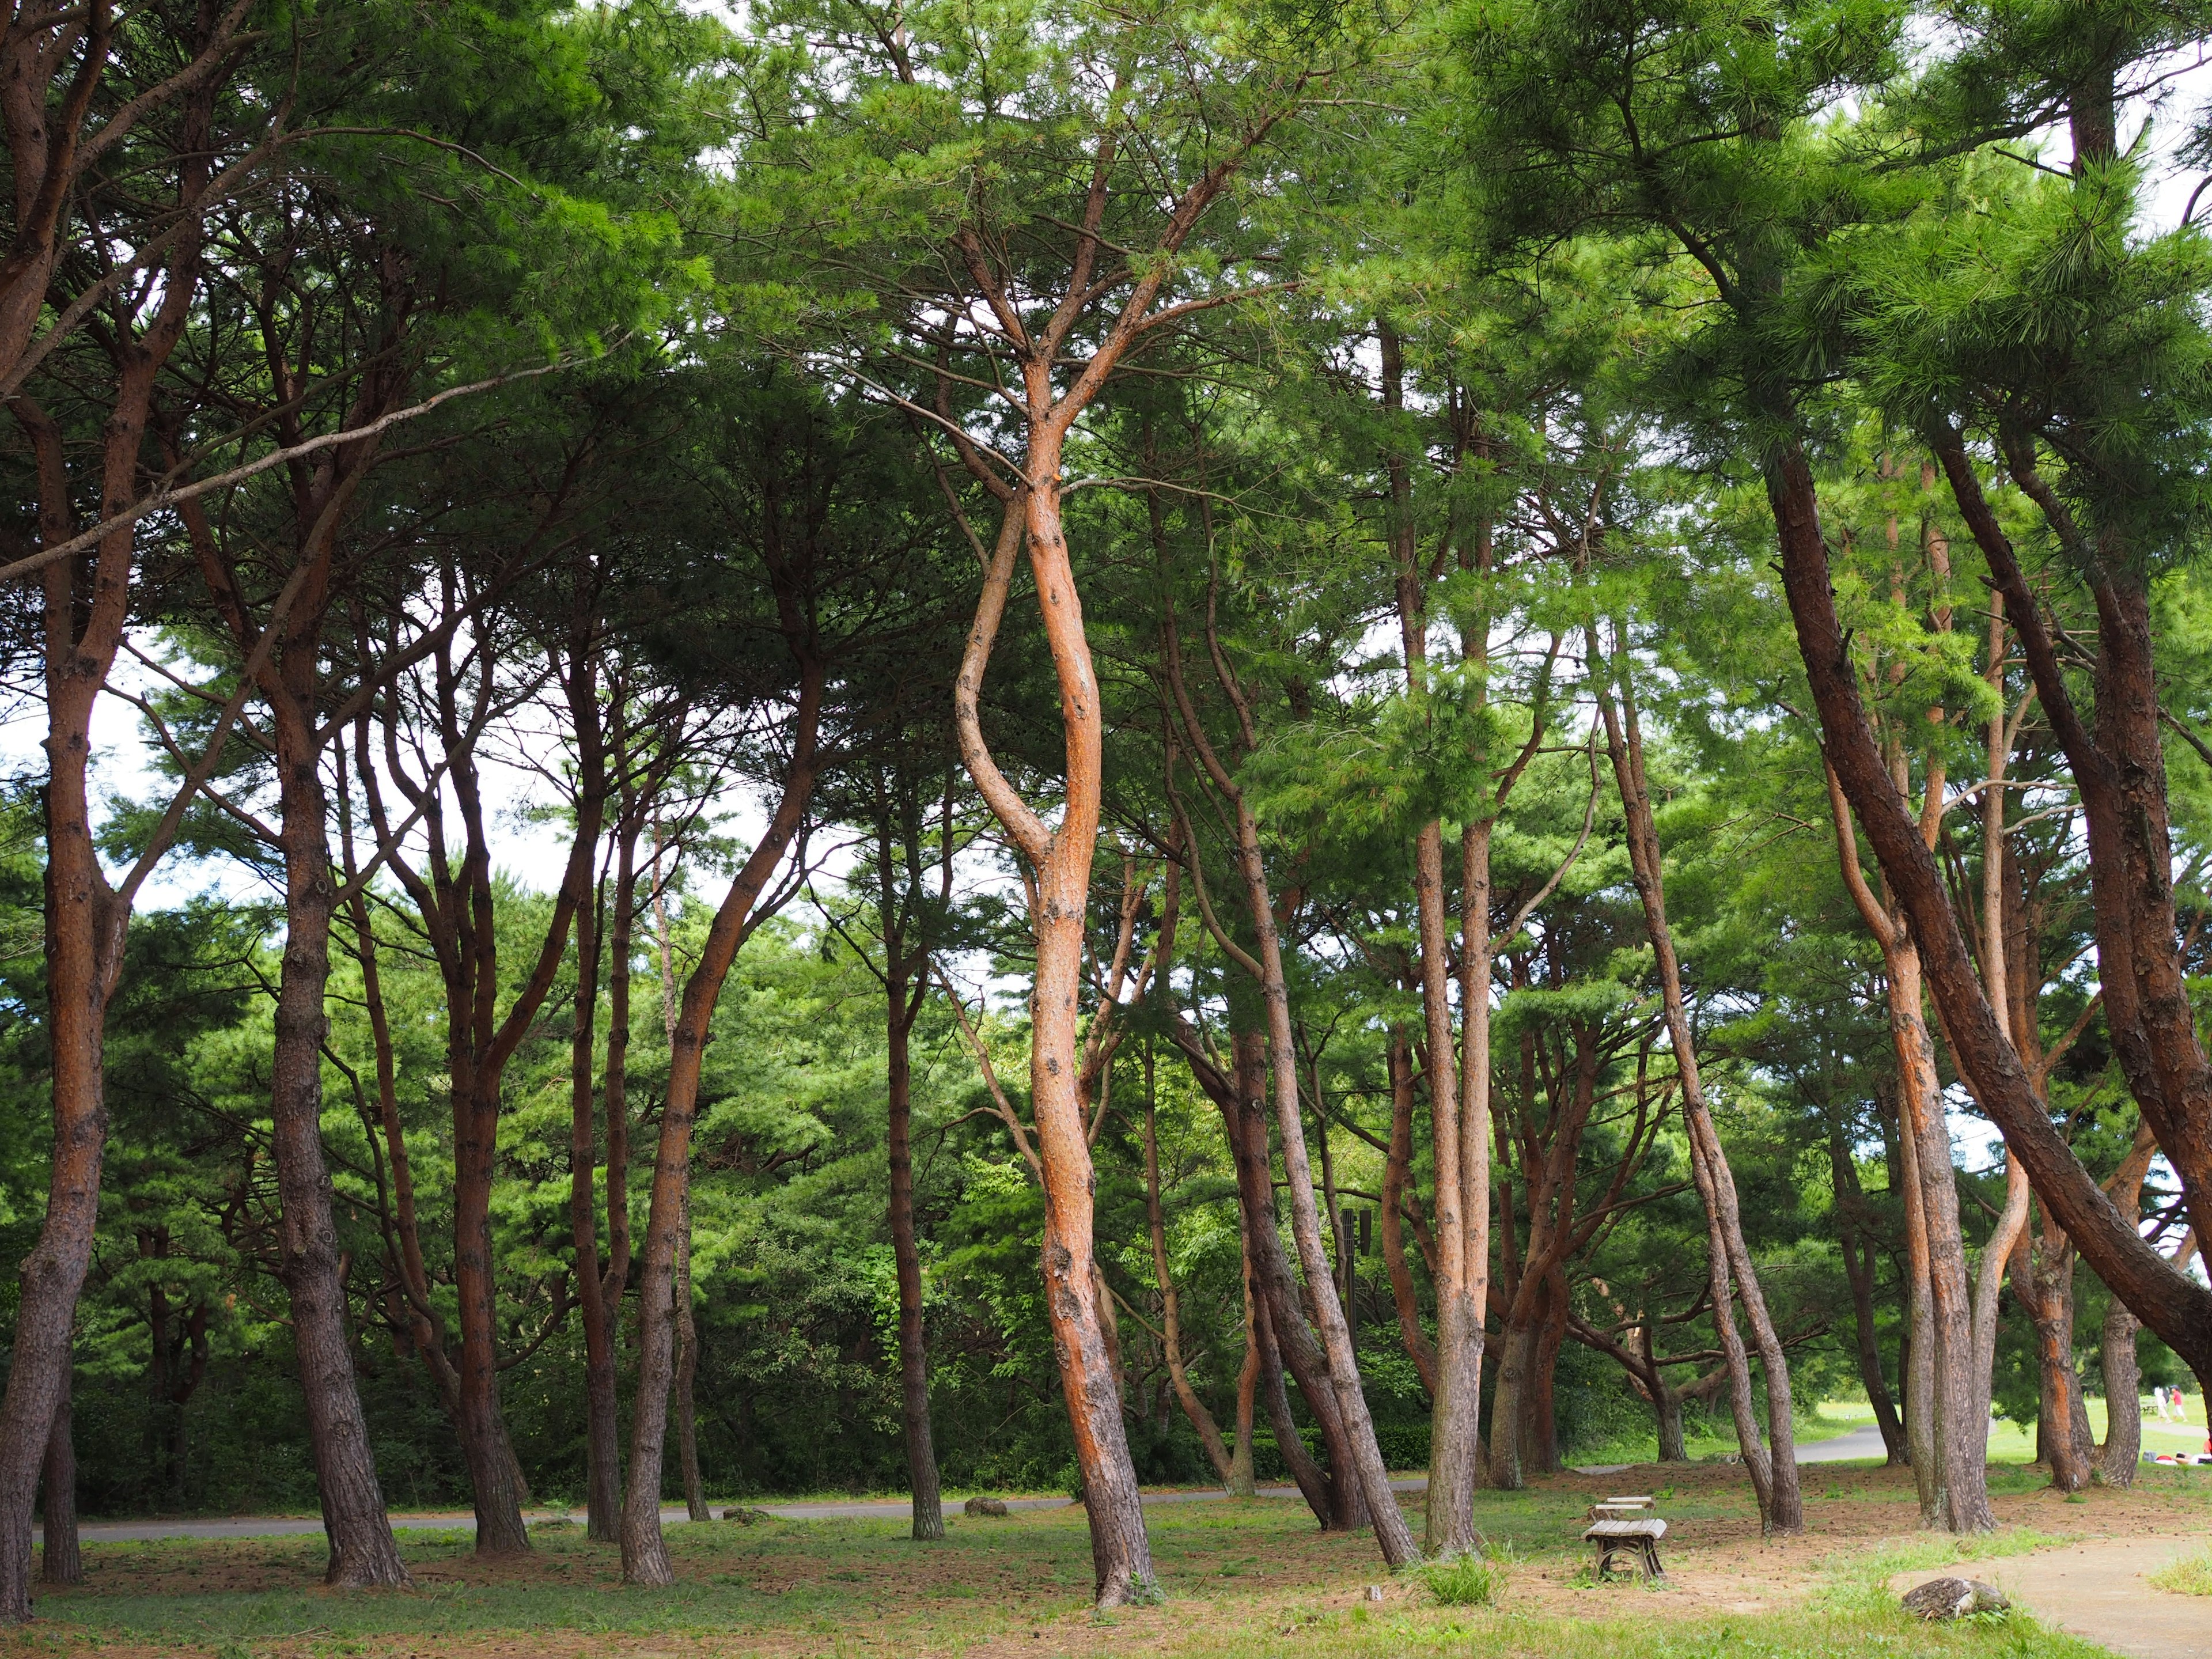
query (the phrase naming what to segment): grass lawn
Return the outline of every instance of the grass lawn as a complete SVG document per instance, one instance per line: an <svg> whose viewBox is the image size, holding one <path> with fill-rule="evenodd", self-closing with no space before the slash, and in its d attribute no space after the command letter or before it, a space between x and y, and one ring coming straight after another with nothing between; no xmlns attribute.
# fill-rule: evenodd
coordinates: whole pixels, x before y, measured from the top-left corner
<svg viewBox="0 0 2212 1659"><path fill-rule="evenodd" d="M0 1641L3 1655L204 1656L204 1659L489 1659L490 1656L999 1656L1024 1655L1468 1656L1470 1659L1858 1659L1862 1655L2087 1659L2103 1651L2021 1618L1965 1630L1925 1627L1901 1614L1884 1587L1889 1573L1958 1559L1954 1540L1919 1534L1904 1472L1845 1466L1808 1472L1808 1534L1765 1542L1737 1468L1675 1466L1613 1477L1550 1477L1523 1494L1480 1493L1478 1517L1504 1565L1502 1589L1489 1607L1440 1606L1420 1580L1387 1576L1369 1535L1322 1535L1294 1501L1198 1502L1156 1506L1149 1519L1166 1602L1100 1618L1090 1611L1091 1562L1082 1510L1069 1505L994 1519L954 1517L943 1545L916 1546L891 1522L820 1521L674 1526L668 1534L680 1582L666 1592L623 1589L614 1549L588 1544L573 1524L539 1527L529 1558L477 1564L463 1533L402 1534L417 1588L393 1594L332 1593L319 1588L319 1538L87 1544L88 1583L40 1597L37 1625ZM2059 1501L2031 1476L1997 1480L2001 1534L1972 1544L1979 1553L2017 1553L2063 1538L2203 1533L2212 1516L2212 1473L2157 1471L2134 1493L2095 1491L2082 1504ZM1591 1583L1578 1526L1591 1498L1628 1487L1656 1492L1669 1524L1667 1587Z"/></svg>

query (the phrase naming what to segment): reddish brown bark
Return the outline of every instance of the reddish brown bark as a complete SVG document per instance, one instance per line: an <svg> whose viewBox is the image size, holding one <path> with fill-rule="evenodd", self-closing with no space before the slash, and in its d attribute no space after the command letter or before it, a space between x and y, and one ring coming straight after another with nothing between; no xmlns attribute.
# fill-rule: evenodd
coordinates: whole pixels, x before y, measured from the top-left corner
<svg viewBox="0 0 2212 1659"><path fill-rule="evenodd" d="M97 851L88 775L91 718L130 618L135 538L128 520L107 530L82 555L48 562L40 571L47 777L45 793L46 952L53 1136L46 1210L37 1242L19 1266L21 1293L4 1401L0 1401L0 1626L30 1617L31 1520L40 1474L65 1382L75 1309L92 1253L106 1128L103 1062L105 1016L120 972L126 927L137 890L164 852L235 714L227 710L205 765L191 775L122 884L110 884ZM99 447L97 507L102 525L121 518L138 500L141 455L156 375L182 336L198 293L201 239L195 214L163 257L158 296L142 327L124 323L107 339L112 373ZM37 480L39 539L49 550L72 540L76 530L70 478L59 431L30 398L18 394L9 406L31 445ZM204 76L184 97L178 120L178 201L191 204L208 179L211 100ZM18 198L33 209L27 261L9 274L17 286L9 301L37 314L52 254L40 246L41 209ZM49 82L40 76L9 89L11 146L23 98L43 109ZM222 21L204 3L193 44L208 48ZM40 170L34 197L52 194L46 160L15 154L15 167ZM72 94L68 106L81 123L87 103Z"/></svg>
<svg viewBox="0 0 2212 1659"><path fill-rule="evenodd" d="M2033 1184L2102 1279L2199 1375L2212 1378L2212 1292L2183 1279L2125 1222L2051 1123L1981 987L1936 865L1890 778L1872 737L1833 598L1811 465L1800 445L1782 444L1765 465L1769 499L1778 529L1785 591L1820 721L1827 757L1906 915L1959 1065ZM2102 769L2070 710L2054 650L2011 551L1959 448L1939 435L1936 449L1967 522L1989 562L2047 714L2081 781L2093 847L2124 845L2114 820L2119 803L2100 787ZM2175 1129L2158 1089L2158 1066L2142 1052L2140 1008L2124 1006L2114 1018L2115 1048L2148 1115L2148 1091L2160 1104L2154 1128ZM2100 904L2100 960L2112 961L2101 979L2108 998L2136 972L2131 919L2123 902ZM2155 913L2160 892L2171 910L2170 872L2146 869ZM2203 1066L2192 1031L2172 1060L2186 1070ZM2176 1136L2185 1152L2175 1164L2188 1181L2187 1135ZM2127 659L2130 685L2149 672ZM2197 1122L2212 1122L2212 1110L2198 1110Z"/></svg>

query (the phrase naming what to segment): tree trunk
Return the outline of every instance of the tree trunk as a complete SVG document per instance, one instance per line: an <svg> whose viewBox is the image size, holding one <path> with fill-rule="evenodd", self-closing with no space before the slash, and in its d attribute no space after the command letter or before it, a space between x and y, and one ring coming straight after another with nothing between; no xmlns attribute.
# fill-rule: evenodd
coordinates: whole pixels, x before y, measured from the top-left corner
<svg viewBox="0 0 2212 1659"><path fill-rule="evenodd" d="M1362 1389L1350 1328L1323 1242L1299 1098L1295 1050L1282 949L1256 823L1248 800L1207 740L1183 684L1176 626L1170 615L1166 630L1168 678L1193 749L1233 815L1237 861L1257 951L1240 964L1260 980L1276 1119L1279 1133L1293 1237L1308 1297L1318 1328L1346 1443L1344 1461L1333 1464L1332 1474L1363 1499L1383 1559L1395 1568L1419 1559L1419 1550L1395 1499ZM1224 673L1224 691L1235 695Z"/></svg>
<svg viewBox="0 0 2212 1659"><path fill-rule="evenodd" d="M1189 1382L1181 1350L1178 1299L1170 1272L1166 1246L1158 1147L1152 1052L1148 1044L1144 1054L1146 1091L1144 1140L1148 1232L1154 1271L1163 1304L1162 1348L1175 1394L1226 1490L1234 1490L1235 1478L1231 1458L1213 1419Z"/></svg>
<svg viewBox="0 0 2212 1659"><path fill-rule="evenodd" d="M617 1411L612 1345L613 1322L606 1303L598 1232L595 1030L601 947L596 903L579 908L576 924L578 977L571 1055L570 1218L580 1316L584 1336L586 1430L586 1538L594 1542L616 1541L621 1498Z"/></svg>
<svg viewBox="0 0 2212 1659"><path fill-rule="evenodd" d="M1315 1470L1322 1503L1316 1511L1325 1530L1350 1530L1365 1523L1363 1490L1351 1472L1352 1461L1326 1353L1315 1341L1308 1327L1299 1287L1282 1249L1273 1206L1268 1126L1261 1091L1265 1086L1265 1042L1256 1033L1237 1031L1231 1037L1240 1098L1224 1103L1238 1172L1240 1202L1258 1284L1264 1296L1267 1342L1277 1356L1276 1370L1289 1370L1322 1434L1330 1465L1325 1475ZM1289 1419L1286 1393L1277 1429L1279 1440ZM1292 1429L1291 1437L1297 1457L1304 1457L1303 1444Z"/></svg>
<svg viewBox="0 0 2212 1659"><path fill-rule="evenodd" d="M1945 1465L1941 1452L1940 1402L1935 1382L1934 1355L1936 1344L1933 1298L1929 1283L1929 1250L1923 1187L1919 1177L1919 1143L1900 1109L1899 1143L1905 1223L1908 1340L1900 1358L1905 1375L1905 1430L1923 1528L1942 1527L1948 1512Z"/></svg>
<svg viewBox="0 0 2212 1659"><path fill-rule="evenodd" d="M84 1577L78 1528L76 1496L76 1462L74 1449L70 1393L67 1380L58 1406L41 1468L42 1512L40 1577L41 1583L57 1585L81 1584Z"/></svg>
<svg viewBox="0 0 2212 1659"><path fill-rule="evenodd" d="M320 783L311 687L297 684L316 653L313 638L289 642L284 667L293 696L273 698L283 804L280 831L286 878L286 939L282 959L271 1066L271 1142L282 1205L278 1274L286 1289L330 1554L325 1582L350 1588L409 1583L387 1517L353 1369L345 1290L331 1206L332 1188L321 1140L322 1048L328 1026L326 1009L330 936L337 896L327 848L327 805Z"/></svg>
<svg viewBox="0 0 2212 1659"><path fill-rule="evenodd" d="M1792 1396L1787 1363L1745 1241L1735 1182L1705 1097L1671 930L1666 914L1662 855L1644 771L1640 724L1628 680L1625 625L1618 624L1613 672L1620 708L1604 689L1597 698L1626 817L1632 873L1654 949L1668 1037L1680 1078L1686 1129L1703 1150L1704 1178L1698 1182L1700 1195L1713 1209L1714 1231L1727 1252L1764 1372L1772 1451L1770 1494L1761 1503L1763 1531L1790 1534L1803 1531L1804 1521L1795 1457ZM1600 657L1596 629L1589 630L1592 657ZM1716 1296L1716 1318L1723 1305Z"/></svg>
<svg viewBox="0 0 2212 1659"><path fill-rule="evenodd" d="M2136 1345L2137 1322L2118 1297L2110 1298L2101 1331L2102 1380L2107 1410L2107 1431L2096 1455L2096 1474L2105 1485L2122 1488L2130 1487L2142 1455L2141 1381Z"/></svg>
<svg viewBox="0 0 2212 1659"><path fill-rule="evenodd" d="M2039 1452L2050 1468L2051 1487L2070 1494L2089 1485L2094 1455L2073 1352L2073 1278L2075 1253L2046 1225L2042 1240L2023 1239L2012 1257L2011 1275L2014 1291L2032 1326L2039 1373Z"/></svg>
<svg viewBox="0 0 2212 1659"><path fill-rule="evenodd" d="M1653 1401L1657 1419L1657 1457L1662 1464L1686 1463L1687 1458L1682 1392L1662 1382L1654 1392Z"/></svg>
<svg viewBox="0 0 2212 1659"><path fill-rule="evenodd" d="M691 1288L691 1235L688 1182L677 1242L673 1291L678 1344L674 1384L675 1407L678 1429L679 1469L689 1519L696 1522L712 1519L705 1498L698 1458L695 1391L697 1357L697 1338Z"/></svg>
<svg viewBox="0 0 2212 1659"><path fill-rule="evenodd" d="M1908 1150L1908 1235L1917 1210L1919 1242L1913 1267L1915 1286L1925 1283L1928 1325L1920 1329L1916 1306L1915 1351L1927 1368L1930 1405L1918 1411L1941 1471L1915 1468L1926 1523L1963 1532L1990 1531L1996 1524L1986 1487L1986 1408L1975 1417L1973 1319L1948 1130L1924 1013L1921 955L1912 931L1875 897L1861 872L1852 814L1833 769L1826 779L1844 878L1858 909L1881 950L1888 986L1893 1044L1898 1058L1899 1136ZM1933 834L1943 784L1940 769L1930 769L1923 819L1914 836L1923 850ZM1893 749L1895 767L1902 772L1904 758ZM1921 1442L1915 1438L1912 1455L1921 1457Z"/></svg>
<svg viewBox="0 0 2212 1659"><path fill-rule="evenodd" d="M135 527L125 521L80 556L51 561L40 572L42 672L46 714L45 933L52 1133L48 1198L37 1242L17 1267L21 1285L5 1395L0 1398L0 1626L31 1617L32 1514L56 1413L68 1385L75 1311L94 1244L101 1164L108 1126L104 1092L104 1021L119 976L132 895L174 834L179 799L118 890L109 883L98 854L88 781L93 713L132 616ZM100 440L97 504L101 521L116 520L138 501L147 422L156 379L196 310L202 242L195 216L162 258L156 301L134 338L127 331L107 347L118 366ZM40 540L46 548L62 546L76 531L76 495L58 427L21 392L8 401L33 449ZM179 200L191 200L210 178L211 103L228 82L221 74L202 76L184 97L179 113ZM35 315L43 298L26 285L10 298Z"/></svg>
<svg viewBox="0 0 2212 1659"><path fill-rule="evenodd" d="M927 988L925 981L908 990L902 941L886 938L885 948L890 973L887 987L889 1214L899 1295L898 1340L902 1418L911 1494L911 1535L916 1540L934 1540L945 1538L939 1470L933 1450L922 1279L915 1224L911 1150L911 1068L909 1037Z"/></svg>
<svg viewBox="0 0 2212 1659"><path fill-rule="evenodd" d="M1409 1047L1401 1027L1392 1027L1387 1056L1392 1103L1392 1121L1379 1216L1380 1244L1391 1287L1401 1344L1415 1367L1424 1389L1434 1398L1437 1388L1437 1354L1420 1323L1417 1290L1405 1249L1402 1208L1411 1181L1414 1072Z"/></svg>
<svg viewBox="0 0 2212 1659"><path fill-rule="evenodd" d="M674 1373L676 1259L679 1227L688 1203L691 1141L696 1118L703 1053L715 1004L754 919L754 907L798 833L815 785L824 665L811 647L786 575L772 568L784 635L799 662L799 689L782 793L769 822L717 908L698 962L685 984L671 1047L670 1073L664 1099L641 1274L638 1376L622 1528L624 1582L665 1588L674 1581L659 1515L670 1395Z"/></svg>
<svg viewBox="0 0 2212 1659"><path fill-rule="evenodd" d="M1856 1357L1861 1377L1884 1442L1887 1465L1897 1468L1910 1462L1902 1425L1886 1381L1878 1346L1873 1293L1877 1268L1876 1249L1851 1218L1863 1208L1863 1197L1853 1158L1839 1121L1830 1124L1829 1149L1838 1244L1853 1304Z"/></svg>
<svg viewBox="0 0 2212 1659"><path fill-rule="evenodd" d="M1229 1495L1238 1499L1255 1497L1253 1441L1256 1399L1261 1364L1257 1324L1257 1314L1249 1255L1246 1249L1243 1267L1244 1354L1238 1376L1233 1445L1227 1481Z"/></svg>
<svg viewBox="0 0 2212 1659"><path fill-rule="evenodd" d="M1332 1529L1332 1481L1308 1452L1296 1421L1285 1379L1284 1362L1273 1336L1273 1310L1264 1297L1255 1304L1255 1328L1260 1352L1257 1386L1263 1399L1279 1454L1298 1491L1325 1531Z"/></svg>
<svg viewBox="0 0 2212 1659"><path fill-rule="evenodd" d="M1780 544L1784 586L1830 761L1908 915L1959 1066L2039 1192L2102 1279L2203 1378L2212 1376L2212 1291L2182 1279L2126 1224L2052 1124L1994 1016L1977 976L1936 863L1887 773L1871 737L1854 666L1836 611L1811 465L1801 443L1783 442L1763 463ZM2074 759L2077 730L2068 726L2064 680L2016 564L1958 444L1941 440L1936 449L1966 519L1989 559L2012 627L2021 638L2045 708ZM2083 786L2094 851L2116 827L2090 799L2094 757L2075 763ZM2139 965L2114 952L2101 976L2109 1010L2114 986ZM2116 1048L2135 1088L2139 1075L2130 1063L2124 1007L2112 1019ZM2191 1031L2174 1064L2201 1073L2205 1066ZM2171 872L2149 870L2145 879L2165 896L2171 939ZM2161 1126L2160 1146L2193 1151L2170 1122ZM2092 856L2093 896L2099 884L2099 858ZM2100 902L2100 966L2106 957Z"/></svg>

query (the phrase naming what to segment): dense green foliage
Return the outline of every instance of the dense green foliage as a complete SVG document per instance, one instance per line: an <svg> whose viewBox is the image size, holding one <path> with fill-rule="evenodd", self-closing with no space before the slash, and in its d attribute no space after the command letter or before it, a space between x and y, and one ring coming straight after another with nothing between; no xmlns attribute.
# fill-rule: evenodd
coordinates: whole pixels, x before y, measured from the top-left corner
<svg viewBox="0 0 2212 1659"><path fill-rule="evenodd" d="M2195 8L1513 0L1403 6L553 1L251 8L265 28L226 61L226 155L283 106L302 135L206 214L202 289L161 375L133 489L270 463L139 527L128 653L110 678L101 849L117 867L174 833L106 1015L110 1119L97 1241L75 1341L76 1438L88 1511L311 1507L316 1494L281 1279L270 1089L286 957L285 779L254 641L296 627L332 862L324 1132L356 1371L392 1504L449 1504L470 1492L423 1330L456 1330L454 1054L470 1021L519 1008L490 1192L501 1393L520 1468L540 1498L574 1501L586 1485L572 1190L573 1034L587 1014L586 1144L608 1156L605 1116L626 1092L627 1211L642 1239L672 1060L672 1023L721 896L804 750L818 671L821 775L714 1008L690 1152L689 1256L700 1467L715 1493L899 1490L905 1483L896 1268L888 1213L886 980L930 984L910 1036L915 1214L937 1458L950 1486L1064 1491L1078 1478L1038 1270L1043 1212L1024 1120L1031 962L1024 880L963 764L951 710L1004 480L1026 465L1006 344L1074 289L1069 378L1158 281L1170 316L1090 389L1066 438L1065 516L1107 726L1090 921L1097 1238L1117 1314L1124 1411L1139 1478L1217 1478L1170 1376L1170 1282L1188 1381L1233 1437L1247 1306L1236 1175L1204 1066L1261 1028L1234 805L1250 804L1279 927L1328 1250L1347 1271L1362 1381L1392 1467L1427 1462L1430 1407L1416 1352L1436 1336L1416 836L1441 825L1447 910L1463 829L1492 822L1494 1284L1552 1281L1539 1346L1547 1459L1654 1433L1650 1389L1631 1374L1639 1340L1681 1390L1693 1439L1728 1439L1706 1243L1664 995L1595 699L1632 695L1674 945L1752 1251L1808 1417L1822 1399L1905 1393L1905 1190L1889 978L1838 859L1821 738L1773 555L1776 457L1801 447L1816 476L1846 647L1873 732L1929 832L1965 926L2005 930L2046 1101L2089 1173L2121 1168L2139 1117L2095 999L2095 924L2072 763L1993 630L1992 568L1933 457L1947 441L1974 465L2069 653L2085 708L2102 586L2151 595L2188 993L2204 970L2212 841L2212 623L2201 554L2212 379L2212 246L2196 226L2154 220L2148 139L2094 132L2099 85L2129 119L2205 31ZM43 787L21 776L0 818L0 1259L29 1254L49 1164ZM1053 670L1021 578L982 688L982 723L1000 768L1053 809L1066 776ZM115 334L95 314L33 374L71 471L61 493L93 522ZM2003 1201L1998 1139L1936 1031L1971 1261ZM2063 1346L2097 1389L2106 1293L2039 1206L2024 1270L2062 1274L2073 1300ZM40 477L26 424L0 430L5 547L42 545ZM2033 1422L2051 1383L2016 1298L2000 1331L1995 1398ZM325 498L304 445L405 411ZM571 886L630 958L587 970L556 891L587 825ZM436 931L433 889L497 946L465 985ZM5 617L9 665L27 700L43 671L28 590ZM1974 788L1996 720L2008 828L1993 845ZM2153 1166L2142 1207L2171 1249L2182 1182ZM617 1368L627 1412L636 1352L636 1278L618 1299ZM428 1296L412 1290L395 1152L404 1152ZM155 210L113 179L90 192L150 240ZM1164 1283L1154 1262L1146 1136L1156 1137ZM1401 1176L1401 1287L1379 1208ZM1261 1479L1285 1470L1263 1406L1252 1443ZM322 546L312 624L285 610ZM2181 1380L2146 1332L2146 1382Z"/></svg>

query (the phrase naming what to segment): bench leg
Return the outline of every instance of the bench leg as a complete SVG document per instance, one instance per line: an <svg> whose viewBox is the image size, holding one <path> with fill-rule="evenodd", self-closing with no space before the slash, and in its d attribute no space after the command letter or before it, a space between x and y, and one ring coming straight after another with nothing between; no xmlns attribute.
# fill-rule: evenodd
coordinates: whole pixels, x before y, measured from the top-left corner
<svg viewBox="0 0 2212 1659"><path fill-rule="evenodd" d="M1666 1577L1659 1559L1656 1540L1647 1538L1640 1540L1644 1570L1647 1577L1652 1581L1663 1582Z"/></svg>

